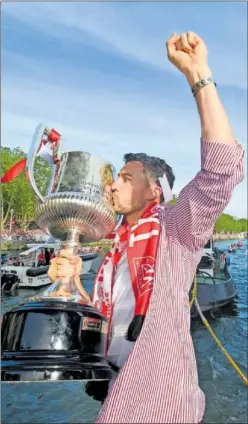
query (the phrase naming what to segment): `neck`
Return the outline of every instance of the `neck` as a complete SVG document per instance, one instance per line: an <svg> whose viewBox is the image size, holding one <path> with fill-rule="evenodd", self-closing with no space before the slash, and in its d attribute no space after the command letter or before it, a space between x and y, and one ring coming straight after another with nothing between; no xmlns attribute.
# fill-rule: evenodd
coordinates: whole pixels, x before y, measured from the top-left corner
<svg viewBox="0 0 248 424"><path fill-rule="evenodd" d="M145 207L139 210L132 212L128 213L130 214L125 215L125 219L129 226L131 226L135 224L141 217L148 207L152 205L155 202L149 202Z"/></svg>
<svg viewBox="0 0 248 424"><path fill-rule="evenodd" d="M143 210L135 212L130 213L125 216L125 219L128 224L129 225L131 226L135 224L142 215L145 209L143 209Z"/></svg>

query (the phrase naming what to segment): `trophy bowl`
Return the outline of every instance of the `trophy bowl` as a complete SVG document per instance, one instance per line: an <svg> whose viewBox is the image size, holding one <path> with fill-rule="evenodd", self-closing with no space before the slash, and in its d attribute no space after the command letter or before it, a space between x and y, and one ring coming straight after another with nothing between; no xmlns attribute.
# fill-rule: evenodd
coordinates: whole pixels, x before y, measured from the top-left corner
<svg viewBox="0 0 248 424"><path fill-rule="evenodd" d="M45 199L36 209L37 223L43 231L62 241L66 240L72 234L72 230L79 234L79 242L92 241L96 241L102 239L115 228L117 218L113 208L111 192L111 187L114 177L114 168L110 163L99 157L86 152L67 152L62 155L54 177L50 193Z"/></svg>

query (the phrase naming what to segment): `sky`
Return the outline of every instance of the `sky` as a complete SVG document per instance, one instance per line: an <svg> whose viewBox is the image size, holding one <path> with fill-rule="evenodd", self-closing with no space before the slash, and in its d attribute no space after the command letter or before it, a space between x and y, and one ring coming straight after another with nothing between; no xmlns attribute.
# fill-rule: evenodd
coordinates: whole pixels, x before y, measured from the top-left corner
<svg viewBox="0 0 248 424"><path fill-rule="evenodd" d="M2 4L2 120L1 139L2 145L10 147L20 146L27 153L36 126L42 122L63 134L63 151L80 150L98 154L111 161L118 170L122 166L124 153L142 152L163 158L173 169L176 179L173 191L176 195L193 178L200 168L200 122L194 99L184 75L171 65L166 56L165 41L175 32L181 33L191 30L199 34L208 46L209 62L222 100L227 111L237 139L247 150L247 3L217 2L174 2L155 3L109 2L95 3L14 2ZM247 167L245 166L245 180L237 187L225 212L238 217L247 217Z"/></svg>

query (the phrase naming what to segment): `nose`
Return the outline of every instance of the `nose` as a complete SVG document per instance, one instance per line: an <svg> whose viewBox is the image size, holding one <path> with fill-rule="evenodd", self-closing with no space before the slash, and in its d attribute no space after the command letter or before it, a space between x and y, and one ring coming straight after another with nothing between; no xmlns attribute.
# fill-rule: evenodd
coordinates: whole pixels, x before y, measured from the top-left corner
<svg viewBox="0 0 248 424"><path fill-rule="evenodd" d="M118 179L114 181L111 187L113 193L114 192L117 190L117 185Z"/></svg>

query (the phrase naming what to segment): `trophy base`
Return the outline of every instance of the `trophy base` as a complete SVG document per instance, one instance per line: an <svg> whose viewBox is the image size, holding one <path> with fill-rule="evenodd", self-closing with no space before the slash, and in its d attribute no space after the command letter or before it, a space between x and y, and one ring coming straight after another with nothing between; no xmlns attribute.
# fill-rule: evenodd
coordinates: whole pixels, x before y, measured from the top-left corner
<svg viewBox="0 0 248 424"><path fill-rule="evenodd" d="M70 380L108 380L112 378L112 370L105 357L107 337L107 320L98 310L88 303L81 304L68 301L63 301L59 298L55 299L38 297L33 300L19 306L4 314L2 324L2 340L1 373L2 382L46 382Z"/></svg>
<svg viewBox="0 0 248 424"><path fill-rule="evenodd" d="M99 356L90 354L79 356L68 352L66 354L57 352L55 357L51 357L51 352L47 351L48 352L33 351L31 356L29 352L24 352L13 359L7 359L8 355L4 354L4 358L1 362L1 379L2 383L7 382L51 382L79 380L109 380L113 377L113 373L109 365L105 359ZM13 354L9 354L9 357L13 358Z"/></svg>

